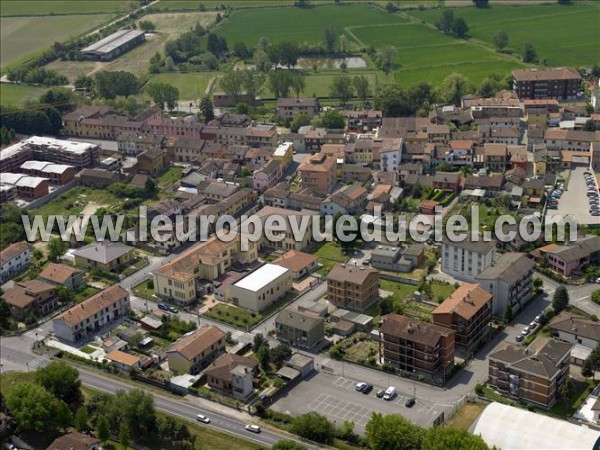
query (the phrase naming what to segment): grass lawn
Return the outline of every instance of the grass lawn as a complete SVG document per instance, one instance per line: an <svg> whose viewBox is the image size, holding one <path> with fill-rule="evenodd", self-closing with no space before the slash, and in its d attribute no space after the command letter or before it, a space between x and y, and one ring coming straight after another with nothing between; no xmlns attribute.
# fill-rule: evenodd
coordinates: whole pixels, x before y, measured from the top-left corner
<svg viewBox="0 0 600 450"><path fill-rule="evenodd" d="M74 15L87 14L112 13L125 13L130 10L129 3L118 0L104 0L100 1L82 0L75 1L71 0L2 0L1 5L1 17L9 16L44 15L60 14L61 15L70 14Z"/></svg>
<svg viewBox="0 0 600 450"><path fill-rule="evenodd" d="M366 340L364 341L360 341L352 345L345 350L345 359L362 364L366 364L369 358L377 358L378 348L379 350L379 345L376 341Z"/></svg>
<svg viewBox="0 0 600 450"><path fill-rule="evenodd" d="M79 350L83 352L83 353L90 354L94 353L96 350L96 349L90 346L83 346L85 347L81 347Z"/></svg>
<svg viewBox="0 0 600 450"><path fill-rule="evenodd" d="M532 43L536 49L540 61L546 58L548 65L571 65L577 67L583 65L590 66L595 63L600 63L600 52L598 52L598 43L600 39L600 29L598 25L598 17L600 13L600 5L594 2L561 6L553 2L547 5L532 5L512 6L492 5L490 9L464 8L455 10L455 16L464 18L468 24L470 37L492 44L492 37L498 31L505 31L509 36L509 47L519 56L526 41ZM427 11L410 11L410 15L434 24L441 15L441 10L429 10Z"/></svg>
<svg viewBox="0 0 600 450"><path fill-rule="evenodd" d="M5 106L13 106L17 107L22 105L25 100L29 100L36 99L46 92L47 88L34 86L2 83L0 85L0 105Z"/></svg>
<svg viewBox="0 0 600 450"><path fill-rule="evenodd" d="M0 390L5 397L8 394L16 384L24 382L34 382L35 373L33 372L2 372L0 375Z"/></svg>
<svg viewBox="0 0 600 450"><path fill-rule="evenodd" d="M485 407L485 405L481 403L466 403L458 409L454 415L450 418L446 424L447 427L455 429L459 429L468 430L472 424L483 410Z"/></svg>
<svg viewBox="0 0 600 450"><path fill-rule="evenodd" d="M432 293L432 297L435 302L440 297L445 299L452 294L455 290L454 285L450 284L446 284L435 280L431 283Z"/></svg>
<svg viewBox="0 0 600 450"><path fill-rule="evenodd" d="M218 303L202 315L234 326L241 329L248 329L256 325L264 318L262 314L258 313L254 313L234 306L221 303Z"/></svg>
<svg viewBox="0 0 600 450"><path fill-rule="evenodd" d="M152 288L153 289L148 288L147 283L148 280L146 280L141 283L135 286L134 286L133 290L135 294L143 298L153 298L154 293L154 289Z"/></svg>
<svg viewBox="0 0 600 450"><path fill-rule="evenodd" d="M74 298L74 303L79 303L84 300L90 297L100 291L101 290L97 288L92 286L88 286L86 287L80 291L75 293Z"/></svg>
<svg viewBox="0 0 600 450"><path fill-rule="evenodd" d="M216 77L218 73L212 72L195 72L191 73L164 73L153 75L149 82L155 82L153 81L168 83L178 88L180 101L192 101L196 102L205 95L210 80Z"/></svg>
<svg viewBox="0 0 600 450"><path fill-rule="evenodd" d="M75 186L63 194L44 205L32 211L33 214L41 215L45 217L49 215L61 215L65 216L72 215L77 215L81 213L87 203L93 202L99 205L109 205L113 208L118 208L122 205L122 200L117 198L107 190L99 189L94 189L83 186ZM84 205L78 206L74 203L78 200L83 201Z"/></svg>
<svg viewBox="0 0 600 450"><path fill-rule="evenodd" d="M596 384L591 380L587 380L587 382L573 380L573 390L570 396L570 402L567 404L560 399L550 408L549 412L567 419L572 416L582 404ZM545 412L540 407L539 412Z"/></svg>
<svg viewBox="0 0 600 450"><path fill-rule="evenodd" d="M402 300L406 298L410 298L417 288L417 286L409 284L397 282L386 280L380 279L380 289L383 290L388 291L393 293L393 298L397 300Z"/></svg>
<svg viewBox="0 0 600 450"><path fill-rule="evenodd" d="M347 257L342 252L340 246L333 242L325 242L319 249L313 252L318 258L318 261L321 266L317 271L318 274L324 276L328 274L332 268L338 264L347 260Z"/></svg>
<svg viewBox="0 0 600 450"><path fill-rule="evenodd" d="M170 167L158 177L158 184L159 188L163 188L177 182L181 179L182 175L182 168L177 166Z"/></svg>
<svg viewBox="0 0 600 450"><path fill-rule="evenodd" d="M230 18L222 22L215 30L216 34L226 38L227 42L231 45L239 41L250 47L256 47L261 37L267 37L272 43L285 39L300 43L314 44L323 42L324 38L323 30L331 26L344 34L346 27L360 26L366 23L373 24L391 24L405 22L397 15L393 15L369 5L349 5L341 7L330 4L311 8L274 8L252 9L234 12ZM351 34L345 33L353 42Z"/></svg>
<svg viewBox="0 0 600 450"><path fill-rule="evenodd" d="M62 42L72 37L76 37L109 21L112 15L105 14L90 15L53 16L35 17L0 17L0 42L1 40L0 65L3 67L11 63L21 62L36 53L40 52L57 41ZM2 12L6 7L2 1ZM72 3L74 7L76 2L63 2Z"/></svg>

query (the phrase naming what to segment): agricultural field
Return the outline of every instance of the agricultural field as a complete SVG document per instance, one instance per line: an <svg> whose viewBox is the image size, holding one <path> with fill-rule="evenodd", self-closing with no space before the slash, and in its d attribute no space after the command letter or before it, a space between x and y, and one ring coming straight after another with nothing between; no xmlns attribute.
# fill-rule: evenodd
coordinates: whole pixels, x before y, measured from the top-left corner
<svg viewBox="0 0 600 450"><path fill-rule="evenodd" d="M158 81L170 84L178 88L180 101L191 101L196 102L205 95L210 80L216 77L218 73L212 72L193 72L191 73L163 73L152 76L149 82Z"/></svg>
<svg viewBox="0 0 600 450"><path fill-rule="evenodd" d="M575 4L568 6L555 5L493 6L488 9L466 8L455 10L455 16L464 18L469 26L470 37L492 44L492 37L498 31L506 31L509 36L509 49L519 55L525 42L531 42L537 50L540 61L545 58L549 65L558 65L587 66L600 63L600 53L597 46L600 41L600 28L597 23L600 12L600 4L594 2L585 4ZM438 9L426 11L409 11L410 16L432 23L438 22L441 13Z"/></svg>
<svg viewBox="0 0 600 450"><path fill-rule="evenodd" d="M21 62L35 54L44 50L57 41L61 42L83 34L109 21L112 16L107 14L89 15L49 16L37 17L0 17L0 63L2 67L11 63Z"/></svg>
<svg viewBox="0 0 600 450"><path fill-rule="evenodd" d="M40 87L26 85L22 85L6 83L0 83L0 105L5 106L21 106L24 101L35 99L42 95L47 89Z"/></svg>
<svg viewBox="0 0 600 450"><path fill-rule="evenodd" d="M250 9L242 11L234 11L230 18L215 28L215 34L225 38L230 46L237 42L243 42L250 47L256 47L260 38L264 36L273 42L285 39L301 43L321 43L323 39L323 29L328 28L335 28L342 34L345 28L367 24L381 24L385 25L405 22L397 15L393 15L374 7L366 5L354 5L342 6L326 5L307 9L293 8L276 8Z"/></svg>
<svg viewBox="0 0 600 450"><path fill-rule="evenodd" d="M92 74L99 70L120 71L128 71L140 76L146 73L148 69L149 59L157 52L162 52L165 42L178 36L189 29L197 23L205 27L209 26L215 21L216 13L212 12L195 12L193 13L174 13L152 14L144 16L144 20L148 20L154 23L156 27L156 32L147 36L146 42L124 54L112 61L108 62L74 61L55 61L47 66L66 76L72 81L82 74Z"/></svg>
<svg viewBox="0 0 600 450"><path fill-rule="evenodd" d="M103 1L81 0L76 1L70 0L2 0L0 3L0 14L2 17L15 16L28 16L33 15L37 16L48 15L66 15L120 13L125 13L130 10L128 2L117 0L101 0Z"/></svg>

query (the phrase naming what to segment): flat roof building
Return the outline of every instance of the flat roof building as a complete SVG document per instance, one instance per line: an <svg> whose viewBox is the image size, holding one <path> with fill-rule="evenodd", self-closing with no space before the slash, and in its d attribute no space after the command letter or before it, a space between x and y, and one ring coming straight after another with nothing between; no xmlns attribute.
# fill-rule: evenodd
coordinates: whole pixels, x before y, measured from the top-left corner
<svg viewBox="0 0 600 450"><path fill-rule="evenodd" d="M285 295L292 287L293 274L290 270L278 265L267 263L254 271L237 282L231 288L231 293L232 301L236 306L256 312L260 312Z"/></svg>

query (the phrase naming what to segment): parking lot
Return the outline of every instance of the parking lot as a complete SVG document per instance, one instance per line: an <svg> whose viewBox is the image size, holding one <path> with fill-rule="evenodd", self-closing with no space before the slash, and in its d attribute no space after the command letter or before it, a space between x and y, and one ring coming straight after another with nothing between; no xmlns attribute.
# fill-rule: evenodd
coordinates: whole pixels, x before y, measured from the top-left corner
<svg viewBox="0 0 600 450"><path fill-rule="evenodd" d="M434 420L443 412L447 414L454 405L434 404L419 397L419 390L417 386L417 403L411 408L407 408L404 403L413 396L413 392L404 392L398 391L398 395L390 402L376 397L376 392L387 387L375 385L373 390L367 395L355 390L356 380L328 374L321 372L302 382L287 395L280 399L273 405L273 409L290 414L297 415L312 411L322 414L339 426L345 421L349 420L355 422L355 429L358 433L362 433L373 412L378 412L384 414L400 414L416 424L427 427L432 425ZM390 383L394 384L395 376L390 376Z"/></svg>
<svg viewBox="0 0 600 450"><path fill-rule="evenodd" d="M584 171L589 170L584 167L577 167L571 171L567 188L558 202L558 209L553 210L549 209L546 213L547 219L557 215L561 216L570 215L574 216L578 223L587 225L592 224L596 224L600 221L600 217L590 215L590 205L586 194L587 188L584 176Z"/></svg>

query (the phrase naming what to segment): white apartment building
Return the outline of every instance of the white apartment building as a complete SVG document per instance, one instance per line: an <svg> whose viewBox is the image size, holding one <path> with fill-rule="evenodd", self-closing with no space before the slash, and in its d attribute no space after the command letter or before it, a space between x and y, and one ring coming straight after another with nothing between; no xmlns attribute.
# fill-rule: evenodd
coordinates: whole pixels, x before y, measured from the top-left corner
<svg viewBox="0 0 600 450"><path fill-rule="evenodd" d="M22 271L31 264L32 247L25 242L16 242L0 252L0 282L3 283Z"/></svg>
<svg viewBox="0 0 600 450"><path fill-rule="evenodd" d="M456 278L464 281L473 282L475 277L491 265L494 260L496 247L494 242L485 242L481 240L473 240L470 233L467 238L461 242L453 242L445 238L442 243L442 271Z"/></svg>

